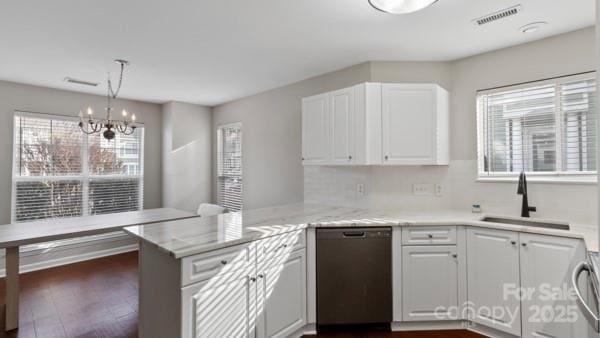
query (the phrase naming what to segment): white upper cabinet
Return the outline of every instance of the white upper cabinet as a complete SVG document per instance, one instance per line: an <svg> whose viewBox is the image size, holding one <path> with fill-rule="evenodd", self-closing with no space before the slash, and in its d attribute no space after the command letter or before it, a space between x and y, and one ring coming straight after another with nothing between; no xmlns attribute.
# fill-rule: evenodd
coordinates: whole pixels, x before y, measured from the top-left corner
<svg viewBox="0 0 600 338"><path fill-rule="evenodd" d="M436 84L396 84L364 83L352 87L310 97L304 98L302 103L303 125L303 165L448 165L448 93Z"/></svg>
<svg viewBox="0 0 600 338"><path fill-rule="evenodd" d="M448 93L439 86L434 84L382 84L382 137L383 165L433 165L448 164Z"/></svg>
<svg viewBox="0 0 600 338"><path fill-rule="evenodd" d="M329 156L329 94L324 94L302 99L302 105L302 159L304 164L328 164Z"/></svg>
<svg viewBox="0 0 600 338"><path fill-rule="evenodd" d="M347 88L330 93L330 104L331 120L330 127L331 157L329 162L336 164L348 164L355 160L354 154L355 150L354 146L356 137L355 130L354 88Z"/></svg>

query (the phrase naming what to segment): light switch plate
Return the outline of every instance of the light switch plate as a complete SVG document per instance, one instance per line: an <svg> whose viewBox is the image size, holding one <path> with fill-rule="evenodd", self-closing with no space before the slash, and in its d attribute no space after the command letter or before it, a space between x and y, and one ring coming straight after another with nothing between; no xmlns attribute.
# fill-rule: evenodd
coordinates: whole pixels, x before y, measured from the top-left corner
<svg viewBox="0 0 600 338"><path fill-rule="evenodd" d="M433 195L434 191L434 185L429 183L421 183L419 184L413 184L413 195L418 196L429 196Z"/></svg>

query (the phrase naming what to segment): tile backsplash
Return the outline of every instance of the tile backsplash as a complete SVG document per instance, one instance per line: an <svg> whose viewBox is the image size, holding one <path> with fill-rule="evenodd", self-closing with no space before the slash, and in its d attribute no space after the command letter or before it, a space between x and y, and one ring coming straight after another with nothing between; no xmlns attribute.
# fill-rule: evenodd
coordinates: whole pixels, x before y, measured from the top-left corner
<svg viewBox="0 0 600 338"><path fill-rule="evenodd" d="M450 166L399 166L381 167L304 166L304 196L305 202L364 208L410 210L458 209L469 210L473 204L480 204L484 213L520 215L521 197L516 194L516 183L492 182L477 182L477 165L475 160L451 161ZM569 220L574 223L593 226L597 225L597 186L590 184L563 184L529 183L530 205L536 206L538 210L532 217ZM442 196L436 196L435 191L432 195L418 196L413 194L413 183L440 184L442 188Z"/></svg>

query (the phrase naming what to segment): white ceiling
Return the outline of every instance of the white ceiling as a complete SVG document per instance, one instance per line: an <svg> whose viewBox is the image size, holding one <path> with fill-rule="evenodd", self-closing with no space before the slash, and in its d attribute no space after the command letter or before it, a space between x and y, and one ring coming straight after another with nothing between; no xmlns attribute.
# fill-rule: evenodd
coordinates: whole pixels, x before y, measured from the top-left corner
<svg viewBox="0 0 600 338"><path fill-rule="evenodd" d="M1 2L0 14L0 79L71 90L103 94L106 89L104 82L106 71L118 71L113 59L124 58L133 62L127 71L122 92L123 97L155 102L175 100L212 106L368 60L451 60L594 25L594 0L441 0L421 12L400 16L382 13L370 7L367 0L140 0L20 0ZM472 19L520 3L524 10L518 15L481 27L471 24ZM534 21L548 21L549 25L539 32L524 35L517 28ZM62 82L65 76L103 83L96 89Z"/></svg>

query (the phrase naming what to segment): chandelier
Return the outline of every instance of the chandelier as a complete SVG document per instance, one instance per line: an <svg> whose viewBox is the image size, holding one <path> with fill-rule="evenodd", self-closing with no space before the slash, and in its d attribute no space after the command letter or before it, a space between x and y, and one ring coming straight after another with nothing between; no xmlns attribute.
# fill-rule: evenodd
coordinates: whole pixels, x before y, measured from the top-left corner
<svg viewBox="0 0 600 338"><path fill-rule="evenodd" d="M112 100L116 99L121 88L125 66L129 65L129 61L118 59L114 62L120 65L120 72L119 81L115 92L113 88L109 72L107 83L107 96L106 117L103 119L95 119L93 116L93 110L89 106L86 111L87 115L85 119L82 111L80 111L79 116L80 119L79 126L82 132L88 135L98 133L102 133L103 137L108 140L111 140L115 138L117 132L125 135L129 135L133 134L136 128L135 122L136 118L135 114L129 115L126 110L122 110L122 120L117 120L113 119L113 114L114 108L112 105Z"/></svg>

